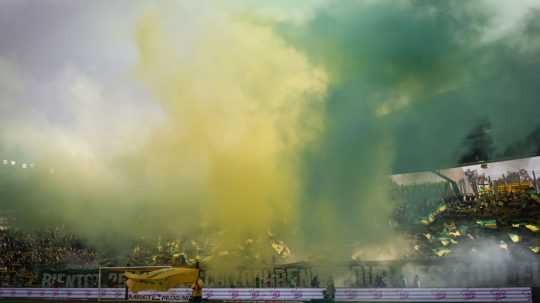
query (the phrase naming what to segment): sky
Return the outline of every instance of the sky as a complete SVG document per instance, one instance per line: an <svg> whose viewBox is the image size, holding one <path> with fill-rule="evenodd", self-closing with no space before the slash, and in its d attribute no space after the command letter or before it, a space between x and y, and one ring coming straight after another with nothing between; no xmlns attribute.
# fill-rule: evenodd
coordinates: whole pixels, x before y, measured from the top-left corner
<svg viewBox="0 0 540 303"><path fill-rule="evenodd" d="M126 240L141 234L171 233L217 235L220 250L230 249L245 239L264 237L270 229L294 245L303 254L332 250L347 255L353 245L378 243L393 237L387 222L392 209L388 194L389 173L455 165L470 149L465 138L480 125L489 124L492 156L519 145L522 153L532 152L523 144L538 127L540 47L539 1L526 0L518 3L507 1L345 1L317 0L297 2L240 0L232 1L18 1L0 1L0 159L35 165L36 173L8 172L5 164L1 205L18 213L22 225L35 227L52 222L63 222L91 239L113 243L117 235Z"/></svg>

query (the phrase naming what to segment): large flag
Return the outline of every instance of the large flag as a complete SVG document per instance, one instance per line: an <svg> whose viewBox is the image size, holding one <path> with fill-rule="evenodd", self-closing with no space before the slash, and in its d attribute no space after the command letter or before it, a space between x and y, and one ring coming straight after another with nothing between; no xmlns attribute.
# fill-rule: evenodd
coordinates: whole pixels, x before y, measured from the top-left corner
<svg viewBox="0 0 540 303"><path fill-rule="evenodd" d="M193 284L199 276L199 268L174 267L172 268L167 268L139 274L128 272L124 274L127 279L126 284L131 291L136 292L146 290L152 290L163 291L187 284Z"/></svg>

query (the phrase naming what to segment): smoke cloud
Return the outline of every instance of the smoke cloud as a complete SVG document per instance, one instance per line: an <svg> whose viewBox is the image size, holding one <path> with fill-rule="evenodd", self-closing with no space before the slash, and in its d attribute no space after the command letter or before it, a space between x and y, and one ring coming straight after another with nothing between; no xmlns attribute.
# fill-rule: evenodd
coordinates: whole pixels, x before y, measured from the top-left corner
<svg viewBox="0 0 540 303"><path fill-rule="evenodd" d="M345 259L361 246L383 245L397 237L388 223L392 208L389 196L389 173L454 166L469 149L464 143L468 135L482 125L489 125L493 156L505 153L511 146L525 146L517 153L526 153L531 146L521 144L539 127L538 119L540 26L534 4L512 14L501 14L497 2L421 1L313 1L305 7L279 2L257 5L247 0L218 4L203 1L195 3L164 3L158 8L143 2L110 7L100 1L89 7L70 6L68 26L53 22L62 5L30 9L42 12L35 22L15 23L22 41L2 26L1 36L14 43L0 47L0 156L10 164L0 164L2 209L15 213L21 226L34 227L61 222L104 247L120 248L139 235L180 234L194 238L212 234L218 251L232 250L247 239L264 238L269 230L286 240L301 257L316 254ZM4 12L23 12L20 5L6 1ZM260 244L261 259L267 258L265 244ZM0 19L10 20L10 14L4 13ZM79 31L91 38L81 40Z"/></svg>
<svg viewBox="0 0 540 303"><path fill-rule="evenodd" d="M166 122L156 130L143 152L153 159L145 164L145 172L154 178L152 182L157 195L153 200L157 209L168 209L170 205L191 206L195 209L171 213L170 221L178 220L180 214L199 213L190 225L195 226L199 223L214 231L223 230L218 246L223 250L230 250L247 239L265 237L269 230L282 234L294 228L299 190L299 178L296 168L298 149L312 140L320 126L319 108L326 88L326 76L323 71L310 66L302 54L289 47L268 26L254 25L241 20L228 20L213 15L214 25L221 30L202 32L186 55L174 42L176 33L165 25L173 17L161 11L152 11L140 21L137 33L137 42L141 51L141 62L138 72L160 101L166 113ZM185 221L177 228L185 228Z"/></svg>
<svg viewBox="0 0 540 303"><path fill-rule="evenodd" d="M491 136L498 154L527 137L538 125L534 118L540 109L537 105L538 88L531 84L538 81L537 64L538 39L536 11L530 10L511 31L495 40L491 40L496 15L493 7L480 2L468 3L449 1L430 3L419 1L352 1L331 3L303 25L280 23L276 26L290 44L306 53L313 64L323 67L329 74L329 86L323 114L325 125L316 143L306 146L302 159L304 192L302 203L306 233L315 236L307 242L313 243L322 236L327 242L350 243L357 239L366 242L384 241L390 233L387 220L391 208L387 193L385 176L393 172L454 166L469 147L463 144L468 134L484 122L491 124ZM322 233L314 232L320 224L320 217L335 218L334 230L324 228ZM320 216L312 215L311 209L320 209Z"/></svg>

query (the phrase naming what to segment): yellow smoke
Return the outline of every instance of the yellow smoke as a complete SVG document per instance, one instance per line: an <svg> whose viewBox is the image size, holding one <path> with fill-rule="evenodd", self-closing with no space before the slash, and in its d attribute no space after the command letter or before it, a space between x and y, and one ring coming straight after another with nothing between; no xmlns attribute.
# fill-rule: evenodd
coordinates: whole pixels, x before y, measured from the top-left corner
<svg viewBox="0 0 540 303"><path fill-rule="evenodd" d="M179 219L190 223L192 217L210 229L222 231L218 246L221 250L233 249L248 238L264 236L267 231L294 228L296 202L299 194L299 180L296 157L301 147L312 139L322 126L318 102L324 94L327 80L324 72L312 66L300 53L289 47L267 26L224 17L214 20L187 44L177 41L164 25L167 14L153 9L139 21L136 37L140 53L139 74L160 102L166 114L166 121L153 136L145 152L149 160L145 171L159 182L157 205L170 202L192 206L190 214L178 214Z"/></svg>

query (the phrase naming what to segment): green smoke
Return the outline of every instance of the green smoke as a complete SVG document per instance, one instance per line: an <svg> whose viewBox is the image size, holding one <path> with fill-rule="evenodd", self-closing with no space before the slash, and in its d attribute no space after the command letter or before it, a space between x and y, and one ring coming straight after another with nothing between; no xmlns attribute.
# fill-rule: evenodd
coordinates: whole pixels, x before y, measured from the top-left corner
<svg viewBox="0 0 540 303"><path fill-rule="evenodd" d="M389 232L387 219L390 207L382 175L401 171L427 169L456 165L469 148L463 144L468 135L480 126L488 124L494 146L493 157L526 139L539 125L540 107L538 103L540 73L539 48L540 36L537 12L531 12L524 24L498 40L484 39L494 22L488 6L478 2L448 1L378 1L374 2L339 1L320 9L312 19L301 25L280 23L276 27L290 45L305 52L313 63L322 67L330 73L330 84L325 110L326 127L317 143L306 148L302 164L304 174L303 224L310 243L323 236L327 242L346 243L334 239L360 240L366 243L384 239ZM321 217L313 215L313 209L330 210L340 224L330 233L320 229ZM531 146L526 146L515 153L526 153Z"/></svg>

